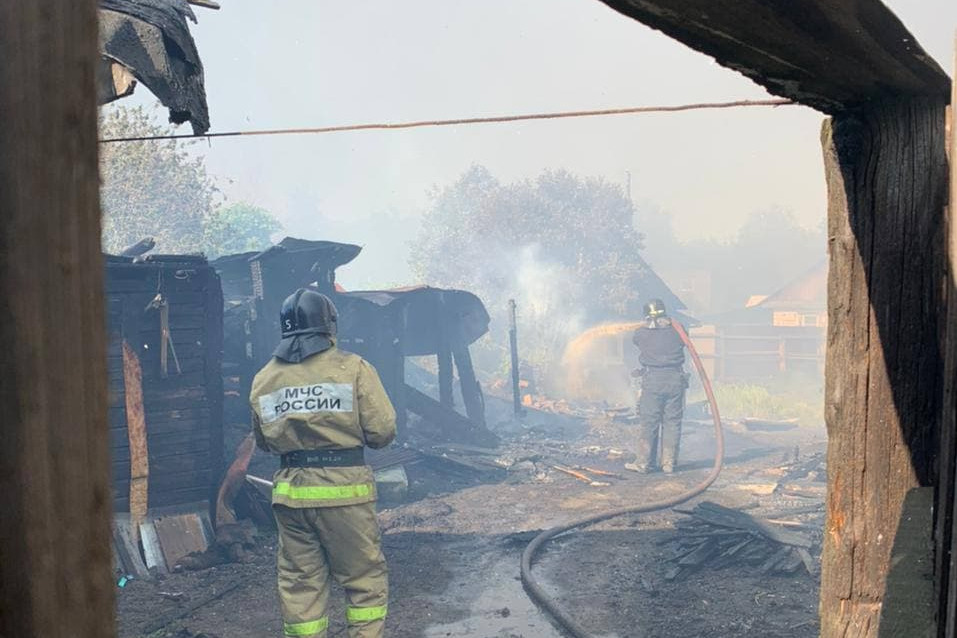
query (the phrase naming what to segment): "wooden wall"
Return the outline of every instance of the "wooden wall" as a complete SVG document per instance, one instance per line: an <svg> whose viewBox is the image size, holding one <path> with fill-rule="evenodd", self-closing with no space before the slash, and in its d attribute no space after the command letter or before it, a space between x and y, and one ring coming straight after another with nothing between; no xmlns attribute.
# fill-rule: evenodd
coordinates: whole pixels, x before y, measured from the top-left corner
<svg viewBox="0 0 957 638"><path fill-rule="evenodd" d="M109 339L108 351L110 446L112 456L113 504L116 511L129 511L130 454L123 367L122 343L124 339L132 345L141 363L149 465L149 508L201 502L210 499L219 481L222 463L222 295L219 277L204 261L186 262L108 263L106 270L106 286ZM160 311L146 308L159 289L169 304L170 340L174 346L181 368L178 373L172 354L168 354L168 373L165 379L161 373Z"/></svg>

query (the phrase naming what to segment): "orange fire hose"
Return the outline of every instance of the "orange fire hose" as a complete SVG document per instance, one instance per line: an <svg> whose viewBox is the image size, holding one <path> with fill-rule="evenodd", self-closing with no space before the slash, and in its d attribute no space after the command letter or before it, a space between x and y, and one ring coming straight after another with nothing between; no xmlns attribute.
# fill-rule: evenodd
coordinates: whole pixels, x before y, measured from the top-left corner
<svg viewBox="0 0 957 638"><path fill-rule="evenodd" d="M672 320L672 326L688 349L704 388L711 408L714 424L716 447L713 467L707 477L691 489L673 497L641 505L615 509L576 520L569 523L546 530L534 538L524 550L521 561L521 575L523 584L533 602L550 614L562 629L575 638L592 638L590 634L552 600L534 578L531 572L531 564L538 550L549 540L565 532L623 515L645 513L671 508L687 501L699 495L712 485L721 472L724 453L724 438L717 404L710 381L698 354L686 332L678 322Z"/></svg>

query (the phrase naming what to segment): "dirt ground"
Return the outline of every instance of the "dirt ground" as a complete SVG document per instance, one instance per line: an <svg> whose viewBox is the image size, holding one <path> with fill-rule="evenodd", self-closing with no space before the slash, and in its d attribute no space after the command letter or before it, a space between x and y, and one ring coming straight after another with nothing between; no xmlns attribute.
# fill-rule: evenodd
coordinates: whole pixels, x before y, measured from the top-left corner
<svg viewBox="0 0 957 638"><path fill-rule="evenodd" d="M616 456L630 441L630 425L608 418L556 421L542 416L540 422L502 423L502 461L511 469L483 476L451 475L429 462L409 466L410 495L404 503L381 503L380 519L390 571L389 637L552 638L562 635L525 595L519 576L520 554L535 532L601 510L655 500L681 491L700 481L709 469L714 440L705 424L686 426L682 464L675 475L624 475L608 479L609 486L593 486L551 469L553 464L578 465L620 472L627 457ZM563 606L598 636L629 638L682 637L810 638L817 635L817 579L803 571L789 576L760 575L755 567L704 568L684 579L666 580L672 541L678 533L673 523L684 515L673 511L619 518L560 537L545 547L533 570ZM249 562L172 575L153 581L133 581L117 589L119 638L253 638L282 636L275 584L275 532L260 531L259 546ZM773 433L728 432L727 466L716 484L702 498L760 516L815 508L815 498L760 494L779 476L781 463L823 451L823 432L802 431ZM334 594L330 636L345 636L343 596ZM821 517L813 512L796 520L815 538L814 557L819 557Z"/></svg>

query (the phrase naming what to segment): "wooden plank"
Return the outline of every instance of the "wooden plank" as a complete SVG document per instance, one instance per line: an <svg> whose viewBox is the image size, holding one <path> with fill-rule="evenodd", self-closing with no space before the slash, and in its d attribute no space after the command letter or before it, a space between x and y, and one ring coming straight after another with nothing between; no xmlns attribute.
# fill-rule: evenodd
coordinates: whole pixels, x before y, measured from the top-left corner
<svg viewBox="0 0 957 638"><path fill-rule="evenodd" d="M158 366L158 361L141 358L140 362L143 367L143 380L144 398L147 405L156 400L166 400L171 394L185 390L197 389L205 393L205 386L206 380L205 371L177 373L173 370L168 378L164 379L160 377L159 370L153 368ZM115 393L121 393L123 389L122 380L111 374L109 378L109 389Z"/></svg>
<svg viewBox="0 0 957 638"><path fill-rule="evenodd" d="M482 425L486 425L484 405L484 401L481 388L477 380L468 345L464 343L457 343L453 348L453 356L456 368L459 374L460 387L467 416L473 421Z"/></svg>
<svg viewBox="0 0 957 638"><path fill-rule="evenodd" d="M160 494L155 495L153 499L153 503L155 507L179 506L191 503L209 503L209 489L207 484L193 488L166 491Z"/></svg>
<svg viewBox="0 0 957 638"><path fill-rule="evenodd" d="M183 373L191 373L204 371L207 363L205 356L195 356L185 357L179 356L180 365ZM109 357L107 361L111 379L115 376L122 378L122 357ZM179 355L179 349L177 349L177 355Z"/></svg>
<svg viewBox="0 0 957 638"><path fill-rule="evenodd" d="M192 452L150 459L151 469L154 478L164 475L211 469L209 464L210 450L201 450ZM113 464L114 477L127 476L127 471L130 467L128 462L118 461Z"/></svg>
<svg viewBox="0 0 957 638"><path fill-rule="evenodd" d="M208 486L210 478L213 473L210 469L200 469L179 473L166 474L159 476L152 476L150 483L150 496L151 502L156 496L164 493L197 487ZM114 489L116 496L124 493L125 487L129 485L129 479L123 478L114 481Z"/></svg>
<svg viewBox="0 0 957 638"><path fill-rule="evenodd" d="M203 343L198 344L193 341L177 339L174 344L177 351L177 355L184 359L193 358L199 358L206 359L210 351L209 347ZM146 342L150 349L158 348L159 337L158 328L156 332L148 335ZM108 357L116 357L122 355L118 349L112 349L108 351ZM148 356L154 356L151 351Z"/></svg>
<svg viewBox="0 0 957 638"><path fill-rule="evenodd" d="M96 2L79 0L71 2L4 2L0 7L0 276L0 400L4 443L0 450L0 635L10 638L108 638L115 636L112 581L105 389L103 281L98 186L95 71L98 62Z"/></svg>
<svg viewBox="0 0 957 638"><path fill-rule="evenodd" d="M831 263L828 282L829 310L825 412L828 431L828 508L822 560L821 597L821 636L876 636L892 545L904 497L911 487L933 484L936 434L942 390L940 369L944 366L938 338L943 328L941 272L945 257L940 224L944 209L946 170L943 127L944 100L886 101L857 114L838 117L824 124L823 138L828 189L828 231Z"/></svg>
<svg viewBox="0 0 957 638"><path fill-rule="evenodd" d="M154 526L162 553L167 565L171 569L177 564L180 559L193 552L202 552L208 548L208 541L204 532L202 521L196 513L161 517L154 520Z"/></svg>
<svg viewBox="0 0 957 638"><path fill-rule="evenodd" d="M131 296L143 294L147 295L151 298L156 293L157 285L157 275L161 270L144 265L138 265L131 268L121 269L117 264L107 268L106 294L112 297L127 295ZM188 283L184 284L180 283L171 276L173 271L168 269L164 269L163 290L170 297L171 303L175 299L177 303L184 304L197 302L201 305L204 286Z"/></svg>
<svg viewBox="0 0 957 638"><path fill-rule="evenodd" d="M176 490L170 490L151 496L151 505L156 508L171 506L181 506L186 504L201 503L208 503L209 491L207 486L200 486ZM128 497L121 495L115 495L112 501L114 511L119 512L128 512L129 508L129 504Z"/></svg>
<svg viewBox="0 0 957 638"><path fill-rule="evenodd" d="M151 462L158 460L194 454L204 453L209 456L212 452L208 433L204 432L201 437L191 437L185 440L181 439L173 441L164 441L160 443L150 443L150 453ZM120 465L129 463L129 448L114 448L114 475L116 475L117 469ZM152 472L151 480L157 477L156 473Z"/></svg>
<svg viewBox="0 0 957 638"><path fill-rule="evenodd" d="M610 7L715 58L717 62L747 76L773 93L833 114L891 96L929 96L945 100L950 90L949 78L924 51L891 10L878 0L806 0L802 2L769 2L765 0L602 0Z"/></svg>
<svg viewBox="0 0 957 638"><path fill-rule="evenodd" d="M471 421L466 417L453 410L442 405L428 396L407 384L403 384L403 389L406 400L406 404L409 410L423 417L423 419L440 428L440 434L446 440L461 440L475 442L482 445L497 446L499 442L498 437L488 429Z"/></svg>
<svg viewBox="0 0 957 638"><path fill-rule="evenodd" d="M208 426L210 437L211 454L210 461L212 472L209 486L210 516L216 517L215 506L216 498L222 478L225 473L227 463L224 459L224 398L223 375L224 327L224 301L220 275L210 268L208 279L208 286L206 298L206 314L207 322L205 342L208 350L206 358L206 389L208 400L209 413Z"/></svg>
<svg viewBox="0 0 957 638"><path fill-rule="evenodd" d="M200 351L205 351L204 343L206 335L205 331L201 328L197 328L174 326L170 326L170 335L178 352L181 345L185 348L192 346L199 346ZM154 326L147 324L140 330L140 333L146 343L149 343L151 348L156 347L158 348L160 335L160 327L158 323Z"/></svg>
<svg viewBox="0 0 957 638"><path fill-rule="evenodd" d="M209 445L210 435L207 429L190 428L160 433L153 432L151 427L148 439L150 453L157 456L163 456L177 450L181 452L199 446L205 447ZM129 449L129 441L124 429L110 429L111 450L114 456L121 451Z"/></svg>
<svg viewBox="0 0 957 638"><path fill-rule="evenodd" d="M113 530L113 543L126 574L130 574L138 578L150 578L150 574L140 554L137 541L138 535L138 530L132 530L129 515L120 514L114 517Z"/></svg>
<svg viewBox="0 0 957 638"><path fill-rule="evenodd" d="M198 308L194 314L186 314L178 312L173 312L174 307L170 305L166 305L170 313L170 330L183 334L187 331L193 332L201 335L206 327L205 308ZM141 327L141 332L146 332L151 334L159 330L161 321L158 310L151 310L144 315L144 320ZM182 306L178 306L175 308L182 308Z"/></svg>
<svg viewBox="0 0 957 638"><path fill-rule="evenodd" d="M196 388L205 390L206 379L204 370L189 372L177 373L171 362L168 378L162 378L158 369L151 369L144 375L145 389L147 404L152 397L165 398L171 393Z"/></svg>
<svg viewBox="0 0 957 638"><path fill-rule="evenodd" d="M181 409L172 408L163 405L157 406L153 410L147 409L146 415L149 422L151 432L171 431L184 428L177 427L176 423L185 423L192 427L200 427L209 420L210 411L207 403L203 402ZM126 426L126 419L125 414L120 414L120 408L111 408L111 428L125 430ZM158 429L153 429L155 424Z"/></svg>
<svg viewBox="0 0 957 638"><path fill-rule="evenodd" d="M147 398L147 411L158 411L173 410L184 405L192 407L203 407L207 401L205 387L189 387L159 395L153 394ZM123 396L111 396L109 408L121 407L124 403Z"/></svg>
<svg viewBox="0 0 957 638"><path fill-rule="evenodd" d="M144 556L147 567L151 569L156 569L163 573L168 571L154 526L152 521L144 521L140 526L138 530L144 552Z"/></svg>
<svg viewBox="0 0 957 638"><path fill-rule="evenodd" d="M123 346L124 358L125 402L130 461L129 465L131 529L135 532L145 519L148 509L149 455L147 444L146 419L143 402L142 381L142 372L137 354L125 340Z"/></svg>
<svg viewBox="0 0 957 638"><path fill-rule="evenodd" d="M442 406L450 409L454 407L453 392L453 364L451 352L448 342L443 339L439 342L437 357L439 396L439 401Z"/></svg>

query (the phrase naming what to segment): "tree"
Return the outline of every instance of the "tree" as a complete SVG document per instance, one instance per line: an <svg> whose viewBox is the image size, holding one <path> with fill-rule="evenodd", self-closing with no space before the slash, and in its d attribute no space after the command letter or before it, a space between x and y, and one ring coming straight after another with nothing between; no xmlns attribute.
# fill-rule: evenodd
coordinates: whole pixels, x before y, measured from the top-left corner
<svg viewBox="0 0 957 638"><path fill-rule="evenodd" d="M214 208L218 195L213 179L207 174L202 157L193 156L188 151L188 143L178 140L111 143L100 144L101 200L103 211L103 246L105 251L116 253L148 236L156 239L156 250L165 253L199 252L203 249L204 227ZM167 125L158 123L155 117L142 107L115 106L104 110L100 118L100 138L112 138L168 135L174 131Z"/></svg>
<svg viewBox="0 0 957 638"><path fill-rule="evenodd" d="M220 208L206 220L204 227L204 247L206 253L211 259L222 255L265 249L272 244L272 235L282 229L281 223L267 210L246 202L238 202Z"/></svg>
<svg viewBox="0 0 957 638"><path fill-rule="evenodd" d="M632 225L633 209L620 187L598 178L581 178L562 170L546 171L537 178L503 185L485 167L473 166L454 184L432 193L432 205L423 218L422 230L411 250L410 266L427 283L470 290L481 297L492 313L495 342L501 342L507 299L516 298L523 318L523 356L542 369L557 361L568 339L586 326L586 322L622 316L640 302L634 278L646 268L639 255L642 241Z"/></svg>

